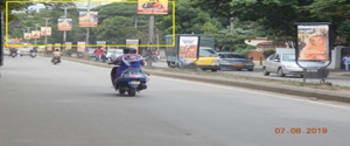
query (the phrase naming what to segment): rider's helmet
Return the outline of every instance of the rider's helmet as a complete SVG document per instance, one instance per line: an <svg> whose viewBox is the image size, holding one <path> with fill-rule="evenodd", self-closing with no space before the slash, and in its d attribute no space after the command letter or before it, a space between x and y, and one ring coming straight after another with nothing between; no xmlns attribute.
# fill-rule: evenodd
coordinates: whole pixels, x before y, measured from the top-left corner
<svg viewBox="0 0 350 146"><path fill-rule="evenodd" d="M126 54L136 54L136 49L132 48L125 48L124 50L123 48L123 53Z"/></svg>

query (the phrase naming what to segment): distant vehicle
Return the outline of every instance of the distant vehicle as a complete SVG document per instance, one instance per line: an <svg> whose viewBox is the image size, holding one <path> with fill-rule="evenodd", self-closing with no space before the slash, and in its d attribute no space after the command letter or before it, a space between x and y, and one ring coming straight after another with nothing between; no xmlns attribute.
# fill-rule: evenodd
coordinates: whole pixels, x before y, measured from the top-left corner
<svg viewBox="0 0 350 146"><path fill-rule="evenodd" d="M30 53L30 57L34 58L38 55L37 54L35 50L31 50Z"/></svg>
<svg viewBox="0 0 350 146"><path fill-rule="evenodd" d="M39 48L38 46L37 52L42 53L46 51L46 47L44 46L40 46Z"/></svg>
<svg viewBox="0 0 350 146"><path fill-rule="evenodd" d="M245 69L249 71L253 71L254 69L254 65L253 61L246 56L242 54L227 52L219 52L219 62L220 70L239 70Z"/></svg>
<svg viewBox="0 0 350 146"><path fill-rule="evenodd" d="M94 52L95 48L88 48L88 54L92 57L96 56L95 55Z"/></svg>
<svg viewBox="0 0 350 146"><path fill-rule="evenodd" d="M296 57L295 54L294 49L280 49L282 50L277 50L275 54L270 55L266 60L263 66L264 74L266 76L267 76L271 73L277 73L278 76L283 77L286 75L291 75L296 76L303 77L303 69L298 66L295 61Z"/></svg>
<svg viewBox="0 0 350 146"><path fill-rule="evenodd" d="M105 56L109 59L108 60L112 61L119 57L119 56L123 55L123 49L119 49L109 48L107 51L107 55Z"/></svg>
<svg viewBox="0 0 350 146"><path fill-rule="evenodd" d="M195 60L193 60L193 64L197 67L203 70L210 70L214 72L218 70L219 70L218 59L217 53L215 49L215 39L213 36L204 34L197 34L199 35L196 35L200 37L199 48L199 58ZM179 49L178 40L179 36L187 36L190 34L177 34L175 37L175 47L167 47L166 50L166 58L168 66L172 68L179 67L186 67L183 60L181 60L178 56ZM171 45L173 36L171 35L166 35L165 37L168 45Z"/></svg>
<svg viewBox="0 0 350 146"><path fill-rule="evenodd" d="M6 48L3 48L4 57L5 56L9 56L10 55L10 51Z"/></svg>
<svg viewBox="0 0 350 146"><path fill-rule="evenodd" d="M31 53L31 49L32 51L33 47L22 47L24 48L19 48L18 50L18 54L21 56L29 56ZM31 45L29 44L23 44L26 45Z"/></svg>

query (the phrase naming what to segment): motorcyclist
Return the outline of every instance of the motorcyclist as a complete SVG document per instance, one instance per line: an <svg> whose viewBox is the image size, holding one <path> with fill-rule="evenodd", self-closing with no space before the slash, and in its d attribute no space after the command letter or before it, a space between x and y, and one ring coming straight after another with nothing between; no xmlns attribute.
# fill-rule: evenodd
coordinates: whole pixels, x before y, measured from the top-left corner
<svg viewBox="0 0 350 146"><path fill-rule="evenodd" d="M52 62L54 59L58 59L58 62L60 62L60 58L62 55L62 54L59 49L55 49L53 53L53 55Z"/></svg>
<svg viewBox="0 0 350 146"><path fill-rule="evenodd" d="M114 80L119 78L122 72L127 69L130 68L141 69L141 65L144 64L142 57L143 56L139 56L141 55L136 54L136 50L132 48L125 48L123 51L124 55L119 56L117 59L110 63L111 64L117 64L120 66L118 67L113 68L111 73L112 83L114 83Z"/></svg>

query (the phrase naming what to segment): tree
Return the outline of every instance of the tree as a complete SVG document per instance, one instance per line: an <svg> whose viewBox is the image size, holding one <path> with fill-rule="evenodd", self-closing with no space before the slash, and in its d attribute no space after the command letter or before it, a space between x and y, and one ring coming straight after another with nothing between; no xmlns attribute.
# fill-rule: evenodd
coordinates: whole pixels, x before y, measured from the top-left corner
<svg viewBox="0 0 350 146"><path fill-rule="evenodd" d="M98 26L97 33L99 34L97 37L97 39L111 42L115 44L124 44L126 39L135 37L137 31L133 24L134 21L133 18L126 17L122 16L116 16L109 18L105 19L99 27Z"/></svg>
<svg viewBox="0 0 350 146"><path fill-rule="evenodd" d="M199 7L203 10L209 10L211 16L222 17L233 17L242 21L255 21L265 32L267 37L276 41L282 41L282 42L294 40L294 22L310 22L329 21L333 23L336 29L336 35L340 36L349 44L349 36L339 30L349 29L347 21L350 11L350 5L347 0L193 0L193 5ZM225 6L222 9L221 6Z"/></svg>

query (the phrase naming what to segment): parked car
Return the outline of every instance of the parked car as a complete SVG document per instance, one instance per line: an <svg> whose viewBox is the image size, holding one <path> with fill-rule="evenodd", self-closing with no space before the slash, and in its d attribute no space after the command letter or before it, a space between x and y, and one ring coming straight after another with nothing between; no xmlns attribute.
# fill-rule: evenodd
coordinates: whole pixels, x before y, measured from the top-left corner
<svg viewBox="0 0 350 146"><path fill-rule="evenodd" d="M110 48L107 50L107 53L106 57L109 58L107 59L111 61L116 59L118 57L122 55L123 55L123 49L118 49Z"/></svg>
<svg viewBox="0 0 350 146"><path fill-rule="evenodd" d="M273 54L268 57L265 62L263 66L264 75L267 76L271 74L269 73L276 73L278 76L283 77L286 75L291 75L296 76L303 77L303 69L298 66L295 61L296 58L295 53L293 49L286 49L282 51L275 51L277 52Z"/></svg>
<svg viewBox="0 0 350 146"><path fill-rule="evenodd" d="M25 47L23 48L19 48L18 52L20 56L29 56L31 52L30 51L34 48L32 47Z"/></svg>
<svg viewBox="0 0 350 146"><path fill-rule="evenodd" d="M221 70L240 70L245 69L249 71L253 71L254 69L254 65L253 61L246 56L242 54L227 52L220 52L218 53L219 57L219 65Z"/></svg>
<svg viewBox="0 0 350 146"><path fill-rule="evenodd" d="M3 48L3 51L4 55L9 56L10 54L9 50L7 48Z"/></svg>

